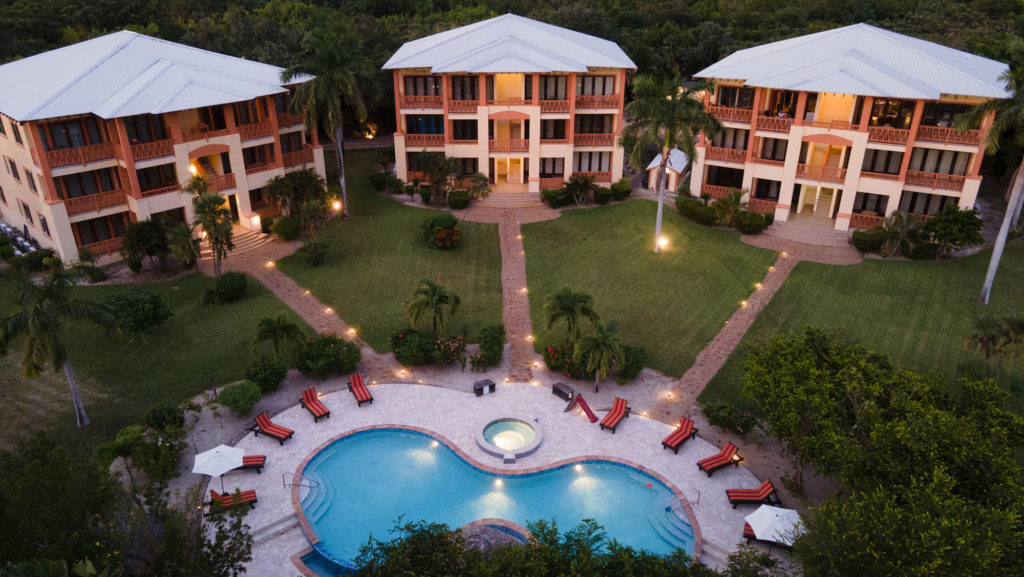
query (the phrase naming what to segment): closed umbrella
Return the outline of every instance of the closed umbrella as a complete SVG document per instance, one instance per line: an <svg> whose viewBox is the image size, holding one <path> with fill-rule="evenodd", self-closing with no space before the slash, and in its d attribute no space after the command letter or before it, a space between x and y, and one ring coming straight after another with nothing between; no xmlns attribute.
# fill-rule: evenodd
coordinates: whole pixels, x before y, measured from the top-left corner
<svg viewBox="0 0 1024 577"><path fill-rule="evenodd" d="M753 513L745 517L746 522L750 525L758 540L768 541L782 544L791 547L795 539L795 532L800 522L800 518L798 512L794 510L781 508L768 505L762 505Z"/></svg>
<svg viewBox="0 0 1024 577"><path fill-rule="evenodd" d="M243 449L227 446L222 444L212 449L196 455L193 469L193 473L221 477L223 494L224 486L222 475L227 472L242 466L244 453Z"/></svg>

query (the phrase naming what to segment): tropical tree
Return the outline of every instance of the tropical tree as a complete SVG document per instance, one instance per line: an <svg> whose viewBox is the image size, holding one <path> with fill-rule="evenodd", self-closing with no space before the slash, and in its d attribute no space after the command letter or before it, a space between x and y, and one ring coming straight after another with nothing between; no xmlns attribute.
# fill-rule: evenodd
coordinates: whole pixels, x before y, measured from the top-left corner
<svg viewBox="0 0 1024 577"><path fill-rule="evenodd" d="M587 371L595 371L595 393L598 392L599 381L605 378L613 367L622 366L625 362L625 349L621 337L614 326L602 323L596 323L592 332L582 337L575 345L574 354L579 358L587 358Z"/></svg>
<svg viewBox="0 0 1024 577"><path fill-rule="evenodd" d="M136 485L130 464L129 459L134 459L146 442L143 427L139 425L130 425L120 430L114 440L102 445L99 450L100 457L112 460L121 458L127 472L132 485Z"/></svg>
<svg viewBox="0 0 1024 577"><path fill-rule="evenodd" d="M1003 341L1004 351L1006 355L1016 358L1024 357L1024 316L1013 316L1002 319L1003 329Z"/></svg>
<svg viewBox="0 0 1024 577"><path fill-rule="evenodd" d="M268 198L275 201L281 206L285 213L294 216L299 216L303 205L312 201L316 201L321 205L326 206L329 195L325 182L321 177L311 170L298 170L270 179L263 188Z"/></svg>
<svg viewBox="0 0 1024 577"><path fill-rule="evenodd" d="M727 195L718 199L711 205L715 212L718 225L731 226L735 215L743 209L746 205L741 201L745 193L743 190L733 188L729 190Z"/></svg>
<svg viewBox="0 0 1024 577"><path fill-rule="evenodd" d="M1002 137L1024 133L1024 65L1009 70L1001 77L1011 95L1004 99L995 99L987 101L975 107L956 120L955 127L962 129L976 128L990 114L996 114L986 137L986 152L993 153L998 151ZM1016 170L1013 177L1006 211L998 233L982 289L978 301L987 305L994 280L1006 243L1010 229L1017 224L1024 201L1024 157Z"/></svg>
<svg viewBox="0 0 1024 577"><path fill-rule="evenodd" d="M881 249L882 256L890 256L897 253L908 255L912 249L916 236L917 223L916 217L908 213L900 211L894 211L889 217L884 218L881 228L884 234L884 239Z"/></svg>
<svg viewBox="0 0 1024 577"><path fill-rule="evenodd" d="M432 326L432 332L436 335L439 331L443 331L449 317L455 314L461 303L460 297L449 289L429 279L421 279L412 299L407 306L406 313L413 328L418 328L424 319L431 318Z"/></svg>
<svg viewBox="0 0 1024 577"><path fill-rule="evenodd" d="M572 197L577 207L582 206L588 199L595 188L593 176L582 174L572 174L563 187L566 194Z"/></svg>
<svg viewBox="0 0 1024 577"><path fill-rule="evenodd" d="M295 64L282 72L282 83L290 84L311 75L312 79L297 85L291 100L291 113L304 114L308 130L313 131L320 127L330 136L336 148L343 217L348 217L348 207L343 150L344 138L344 114L352 114L359 123L366 119L366 106L363 95L375 93L374 68L364 53L361 43L356 35L335 28L329 31L322 29L313 32L304 39L302 52L298 56Z"/></svg>
<svg viewBox="0 0 1024 577"><path fill-rule="evenodd" d="M683 82L679 74L669 78L640 73L633 81L634 100L626 106L626 113L631 121L621 132L619 143L629 155L630 163L638 170L644 170L644 155L651 147L661 149L661 161L657 185L658 201L654 245L654 252L658 253L660 249L658 241L661 235L665 189L667 185L667 165L671 149L678 148L692 159L695 155L697 134L703 132L708 138L722 130L721 123L705 111L699 95L710 88L707 84L700 83L689 88L683 88Z"/></svg>
<svg viewBox="0 0 1024 577"><path fill-rule="evenodd" d="M183 191L196 196L201 196L208 193L208 184L202 175L197 174L192 176L188 183L183 186Z"/></svg>
<svg viewBox="0 0 1024 577"><path fill-rule="evenodd" d="M191 268L196 264L200 254L198 242L194 237L193 229L187 222L178 222L167 228L168 248L172 256L179 260L186 269Z"/></svg>
<svg viewBox="0 0 1024 577"><path fill-rule="evenodd" d="M233 240L233 225L230 211L224 198L215 194L202 194L193 198L193 206L195 214L193 225L200 228L206 241L210 245L213 259L215 279L220 277L222 261L234 247Z"/></svg>
<svg viewBox="0 0 1024 577"><path fill-rule="evenodd" d="M114 333L118 331L116 318L106 307L98 303L71 298L71 290L83 274L77 269L64 269L58 262L36 283L18 269L7 269L0 277L6 295L19 307L18 311L0 321L0 354L6 354L15 341L24 336L20 365L22 375L29 378L37 378L48 368L54 371L63 369L70 387L78 427L86 427L89 423L78 389L77 382L68 356L66 328L68 322L81 321L96 325Z"/></svg>
<svg viewBox="0 0 1024 577"><path fill-rule="evenodd" d="M488 198L490 191L490 189L487 176L480 172L477 172L469 177L469 186L468 190L472 198L475 199Z"/></svg>
<svg viewBox="0 0 1024 577"><path fill-rule="evenodd" d="M459 171L459 164L457 158L449 157L440 152L425 152L420 154L417 163L418 168L424 173L431 189L431 203L441 207L447 204L447 199L450 192L454 187L454 180Z"/></svg>
<svg viewBox="0 0 1024 577"><path fill-rule="evenodd" d="M565 322L566 343L574 343L580 338L581 330L580 323L583 318L588 319L593 326L599 321L599 315L594 309L594 297L588 293L580 291L574 291L570 286L565 286L556 292L548 296L543 306L547 329L551 329L556 323Z"/></svg>
<svg viewBox="0 0 1024 577"><path fill-rule="evenodd" d="M1003 324L998 318L989 316L977 317L973 322L972 329L965 343L965 348L978 352L986 362L986 373L988 372L990 360L998 357L996 372L998 375L1003 350L1005 331Z"/></svg>
<svg viewBox="0 0 1024 577"><path fill-rule="evenodd" d="M255 350L260 345L265 342L270 342L273 349L275 361L279 361L288 344L301 345L305 340L305 333L298 324L291 321L286 314L282 313L274 317L264 317L259 319L256 334L251 343L251 349Z"/></svg>

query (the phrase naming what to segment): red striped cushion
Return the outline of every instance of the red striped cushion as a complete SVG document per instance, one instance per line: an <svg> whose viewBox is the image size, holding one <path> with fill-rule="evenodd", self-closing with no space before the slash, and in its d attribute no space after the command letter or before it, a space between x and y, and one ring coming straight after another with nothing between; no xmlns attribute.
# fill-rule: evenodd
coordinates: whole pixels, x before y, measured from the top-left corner
<svg viewBox="0 0 1024 577"><path fill-rule="evenodd" d="M243 456L243 466L261 466L265 464L266 460L266 455L249 455L247 456Z"/></svg>
<svg viewBox="0 0 1024 577"><path fill-rule="evenodd" d="M294 433L291 429L275 424L270 420L266 413L263 413L256 418L256 422L259 428L265 433L269 435L283 438Z"/></svg>
<svg viewBox="0 0 1024 577"><path fill-rule="evenodd" d="M692 433L694 422L686 417L682 417L679 427L664 440L663 443L674 447L686 439Z"/></svg>

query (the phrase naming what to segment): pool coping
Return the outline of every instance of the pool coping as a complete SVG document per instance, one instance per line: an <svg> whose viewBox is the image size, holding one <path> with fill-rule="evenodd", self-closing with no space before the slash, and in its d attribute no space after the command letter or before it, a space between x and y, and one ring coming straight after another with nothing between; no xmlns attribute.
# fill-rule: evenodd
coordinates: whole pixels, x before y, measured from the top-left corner
<svg viewBox="0 0 1024 577"><path fill-rule="evenodd" d="M604 461L617 463L634 468L654 478L668 487L676 499L682 503L694 535L694 550L691 558L699 562L702 549L702 533L692 506L678 487L658 472L640 464L613 456L601 455L587 455L563 459L548 465L516 470L502 469L479 462L460 448L446 437L427 428L401 424L376 424L357 428L341 433L322 443L305 456L295 470L295 475L301 479L303 470L315 456L332 444L348 436L374 430L389 429L405 430L429 436L443 443L468 464L488 473L504 476L515 476L533 474L582 462L593 461ZM291 494L293 507L300 526L308 541L312 545L318 544L319 540L307 519L301 504L299 484L293 484Z"/></svg>
<svg viewBox="0 0 1024 577"><path fill-rule="evenodd" d="M544 439L544 434L537 418L518 415L512 415L491 420L477 430L475 438L479 448L488 455L502 459L504 464L514 464L520 459L530 456L538 450ZM486 428L500 421L518 421L530 427L534 433L534 438L530 443L512 451L505 451L486 439L484 435Z"/></svg>

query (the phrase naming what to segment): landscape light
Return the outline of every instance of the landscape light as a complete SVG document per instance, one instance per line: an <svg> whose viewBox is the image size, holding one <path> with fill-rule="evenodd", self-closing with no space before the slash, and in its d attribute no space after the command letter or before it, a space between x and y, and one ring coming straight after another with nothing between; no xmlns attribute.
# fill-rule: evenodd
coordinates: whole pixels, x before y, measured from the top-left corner
<svg viewBox="0 0 1024 577"><path fill-rule="evenodd" d="M664 249L668 247L669 243L669 241L668 237L664 236L660 236L657 240L657 244L660 249Z"/></svg>
<svg viewBox="0 0 1024 577"><path fill-rule="evenodd" d="M341 207L341 202L337 200L333 202L332 206L333 210L338 211L340 211Z"/></svg>

